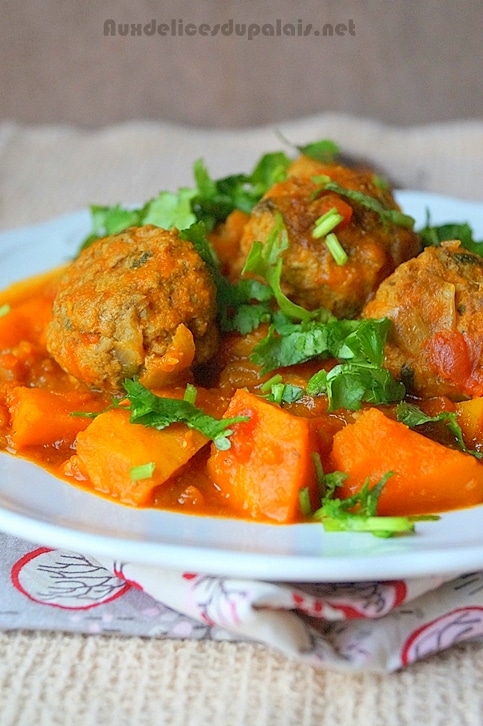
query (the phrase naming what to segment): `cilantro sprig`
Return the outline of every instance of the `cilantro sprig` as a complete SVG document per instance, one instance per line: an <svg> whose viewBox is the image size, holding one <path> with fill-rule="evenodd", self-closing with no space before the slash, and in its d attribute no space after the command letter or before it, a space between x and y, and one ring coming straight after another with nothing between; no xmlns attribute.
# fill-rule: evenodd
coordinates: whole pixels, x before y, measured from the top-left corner
<svg viewBox="0 0 483 726"><path fill-rule="evenodd" d="M312 396L326 394L328 399L328 410L332 411L344 408L351 410L359 410L363 402L375 405L382 405L400 401L405 393L404 385L394 379L387 369L362 361L355 361L336 365L329 371L322 370L312 376L307 385L307 393Z"/></svg>
<svg viewBox="0 0 483 726"><path fill-rule="evenodd" d="M116 234L131 226L150 224L167 229L174 227L180 230L186 229L196 222L202 221L208 231L212 230L216 223L222 221L236 208L248 213L270 187L275 183L285 179L290 160L283 152L274 152L263 155L249 174L230 175L216 180L211 177L202 159L195 161L193 167L194 187L180 187L177 192L163 191L139 208L130 209L117 205L110 206L90 205L92 229L81 245L81 250L100 237Z"/></svg>
<svg viewBox="0 0 483 726"><path fill-rule="evenodd" d="M415 527L415 522L423 520L428 521L437 520L439 516L431 515L407 516L382 516L377 514L377 509L380 496L388 480L393 476L393 472L388 472L375 484L371 486L369 480L365 481L360 490L352 496L342 499L336 496L337 490L348 476L343 472L334 472L327 474L323 474L321 483L324 489L321 505L312 515L314 519L321 522L325 530L331 532L365 532L381 538L387 538L397 535L414 533Z"/></svg>
<svg viewBox="0 0 483 726"><path fill-rule="evenodd" d="M307 394L313 396L324 394L328 396L329 410L344 408L359 410L363 401L379 404L401 401L405 393L404 385L393 378L387 369L383 368L384 348L390 324L389 319L339 320L333 318L327 322L313 321L294 323L285 320L272 324L267 335L253 350L251 360L262 367L262 374L281 368L292 366L312 360L333 358L341 362L328 371L323 368L309 379L306 390Z"/></svg>
<svg viewBox="0 0 483 726"><path fill-rule="evenodd" d="M313 180L320 185L315 193L318 194L323 191L331 191L340 195L377 213L383 223L390 224L413 229L415 222L414 218L398 210L392 209L388 207L379 200L361 191L346 188L333 181L327 175L313 176Z"/></svg>
<svg viewBox="0 0 483 726"><path fill-rule="evenodd" d="M322 163L334 163L340 154L340 148L337 143L329 139L321 139L317 141L306 144L296 144L287 139L281 131L277 129L277 134L282 141L290 147L297 150L299 153Z"/></svg>
<svg viewBox="0 0 483 726"><path fill-rule="evenodd" d="M402 400L396 408L396 415L398 420L411 428L415 428L428 423L443 423L448 429L454 437L457 448L465 453L472 455L478 459L482 458L483 454L479 451L468 449L464 441L462 430L457 420L457 413L449 411L443 411L433 416L427 415L417 406Z"/></svg>
<svg viewBox="0 0 483 726"><path fill-rule="evenodd" d="M308 320L313 317L313 313L291 301L283 292L281 286L281 278L283 262L282 254L288 247L288 235L281 215L278 212L275 216L275 223L265 242L255 241L251 247L241 275L255 274L264 279L270 287L281 312L289 318L299 320Z"/></svg>
<svg viewBox="0 0 483 726"><path fill-rule="evenodd" d="M439 246L442 242L450 240L460 240L462 246L467 250L477 254L483 257L483 240L479 240L475 239L474 231L468 223L463 223L453 222L440 225L432 225L429 210L426 210L426 219L425 226L418 231L423 247L432 246Z"/></svg>
<svg viewBox="0 0 483 726"><path fill-rule="evenodd" d="M284 382L281 375L278 374L273 376L261 385L260 390L268 401L281 405L284 403L293 403L301 399L304 394L304 390L299 386Z"/></svg>
<svg viewBox="0 0 483 726"><path fill-rule="evenodd" d="M203 220L208 230L212 229L218 221L222 221L235 209L249 213L262 196L273 184L286 178L287 170L290 163L289 157L282 152L272 152L262 156L250 174L238 174L225 177L217 180L212 179L202 159L196 161L193 168L196 185L196 191L192 201L192 206L198 220Z"/></svg>
<svg viewBox="0 0 483 726"><path fill-rule="evenodd" d="M197 391L194 385L189 384L186 388L184 399L180 399L160 397L151 392L136 379L126 379L123 384L128 404L125 408L130 411L130 422L161 430L174 423L184 423L190 428L196 429L213 441L216 447L222 450L229 449L231 444L229 438L233 432L231 428L232 424L248 420L248 416L240 416L228 418L217 419L206 413L195 405Z"/></svg>

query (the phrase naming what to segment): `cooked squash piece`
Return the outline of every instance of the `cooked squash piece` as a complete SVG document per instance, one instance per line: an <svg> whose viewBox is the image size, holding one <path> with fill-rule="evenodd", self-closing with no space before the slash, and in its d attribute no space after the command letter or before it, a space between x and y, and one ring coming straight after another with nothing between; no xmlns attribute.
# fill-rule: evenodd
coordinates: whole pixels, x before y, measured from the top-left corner
<svg viewBox="0 0 483 726"><path fill-rule="evenodd" d="M483 397L476 398L456 403L455 406L458 422L462 430L467 445L474 443L483 443Z"/></svg>
<svg viewBox="0 0 483 726"><path fill-rule="evenodd" d="M247 421L233 424L229 450L219 450L213 447L208 463L209 474L226 500L227 507L240 515L258 520L272 520L283 523L295 522L300 514L299 499L301 490L307 487L312 491L315 485L315 475L312 453L315 446L309 420L297 417L243 389L238 389L230 402L224 417L239 416L249 416Z"/></svg>
<svg viewBox="0 0 483 726"><path fill-rule="evenodd" d="M63 442L72 443L78 432L86 428L91 422L91 418L71 415L75 412L89 412L99 410L104 404L89 393L74 391L59 393L40 388L32 388L20 386L14 388L8 396L8 405L11 417L11 432L10 439L15 449L20 450L30 446L56 444Z"/></svg>
<svg viewBox="0 0 483 726"><path fill-rule="evenodd" d="M360 414L355 423L350 424L335 434L331 456L333 468L349 475L341 489L340 496L347 497L357 492L368 478L373 485L389 472L394 472L386 483L379 500L378 515L403 515L433 513L473 505L483 501L483 465L470 455L447 447L420 434L401 423L386 416L378 409L372 408Z"/></svg>
<svg viewBox="0 0 483 726"><path fill-rule="evenodd" d="M91 483L94 489L130 505L145 505L149 503L154 488L164 483L180 469L208 440L204 435L182 424L174 424L160 431L143 425L130 423L130 414L127 410L115 409L99 414L86 429L78 434L76 442L77 452L74 465ZM146 470L149 476L138 478L145 465L153 465Z"/></svg>
<svg viewBox="0 0 483 726"><path fill-rule="evenodd" d="M44 343L46 328L52 317L52 301L47 297L40 295L24 302L0 316L0 350L12 348L23 340Z"/></svg>

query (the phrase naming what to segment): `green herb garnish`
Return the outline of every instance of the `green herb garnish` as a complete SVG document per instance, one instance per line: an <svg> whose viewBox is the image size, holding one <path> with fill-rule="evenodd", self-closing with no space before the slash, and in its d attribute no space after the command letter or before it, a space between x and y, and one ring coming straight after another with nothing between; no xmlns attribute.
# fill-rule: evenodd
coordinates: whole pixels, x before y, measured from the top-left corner
<svg viewBox="0 0 483 726"><path fill-rule="evenodd" d="M281 215L277 213L274 226L264 243L257 241L253 243L242 271L242 275L249 273L257 275L266 281L270 287L281 312L290 319L303 320L309 320L315 315L288 299L281 289L282 259L282 253L288 248L288 235Z"/></svg>
<svg viewBox="0 0 483 726"><path fill-rule="evenodd" d="M155 470L156 466L154 462L150 462L132 467L130 470L130 476L131 480L135 482L143 479L147 479L151 478Z"/></svg>
<svg viewBox="0 0 483 726"><path fill-rule="evenodd" d="M282 152L267 153L259 160L250 174L237 174L213 180L201 158L193 164L194 187L181 187L177 192L163 191L140 208L130 209L118 205L108 206L94 205L90 206L92 229L81 245L81 250L100 237L114 235L129 227L150 224L167 229L174 227L180 230L186 229L198 221L202 221L209 232L217 223L224 220L233 210L238 209L248 213L264 194L273 184L286 178L287 169L292 160Z"/></svg>
<svg viewBox="0 0 483 726"><path fill-rule="evenodd" d="M281 375L278 374L273 376L260 387L261 392L264 394L267 400L280 405L284 403L293 403L301 399L304 394L304 390L300 387L288 383L284 383Z"/></svg>
<svg viewBox="0 0 483 726"><path fill-rule="evenodd" d="M233 432L230 428L233 424L248 420L248 416L241 416L221 419L217 419L207 414L195 405L196 395L196 387L188 385L183 399L166 398L157 396L150 391L137 380L128 378L123 385L126 392L126 398L129 404L126 409L130 411L130 422L161 430L174 423L184 423L190 428L196 429L213 441L216 447L223 450L230 448L229 437Z"/></svg>
<svg viewBox="0 0 483 726"><path fill-rule="evenodd" d="M348 260L348 256L338 239L335 233L331 232L326 236L325 241L326 245L334 260L340 267L346 264Z"/></svg>
<svg viewBox="0 0 483 726"><path fill-rule="evenodd" d="M401 401L405 394L405 386L394 379L387 369L383 368L384 348L390 324L389 319L341 320L333 319L327 322L309 321L296 324L286 321L272 324L266 337L255 346L250 359L262 367L262 374L281 368L299 364L317 358L324 359L333 358L341 362L328 371L323 368L309 379L306 391L311 396L327 394L329 402L329 410L344 408L359 410L363 401L378 404Z"/></svg>
<svg viewBox="0 0 483 726"><path fill-rule="evenodd" d="M464 441L462 430L457 420L457 415L455 412L443 411L433 416L426 415L418 406L403 401L396 407L396 412L397 420L405 424L410 428L416 428L421 425L429 423L443 423L448 429L454 437L458 449L464 452L472 455L476 458L482 458L483 454L477 451L468 449Z"/></svg>
<svg viewBox="0 0 483 726"><path fill-rule="evenodd" d="M310 143L306 145L297 145L296 147L300 153L323 163L333 163L340 152L339 146L331 140L323 139L316 142Z"/></svg>
<svg viewBox="0 0 483 726"><path fill-rule="evenodd" d="M392 224L403 227L409 228L413 228L415 223L414 218L397 210L391 209L387 207L379 200L358 190L348 189L331 180L325 175L312 177L316 183L321 183L317 193L324 191L332 191L340 195L377 213L383 222L387 224Z"/></svg>
<svg viewBox="0 0 483 726"><path fill-rule="evenodd" d="M467 223L448 223L441 225L432 225L431 223L429 210L426 210L426 223L424 227L418 231L423 247L432 246L439 246L442 242L452 240L459 240L463 248L478 255L483 256L483 240L476 240L471 226Z"/></svg>
<svg viewBox="0 0 483 726"><path fill-rule="evenodd" d="M312 237L317 239L325 236L333 230L343 220L343 216L339 213L335 207L330 209L316 220L312 233Z"/></svg>
<svg viewBox="0 0 483 726"><path fill-rule="evenodd" d="M342 472L334 472L323 476L322 484L326 489L319 508L312 514L313 518L321 522L325 530L331 532L366 532L378 537L387 538L395 535L408 534L414 532L416 521L436 521L439 517L431 515L411 516L378 516L377 511L378 502L383 489L393 472L388 472L375 484L371 487L368 480L364 483L359 492L345 499L336 498L336 491L342 484L347 475Z"/></svg>

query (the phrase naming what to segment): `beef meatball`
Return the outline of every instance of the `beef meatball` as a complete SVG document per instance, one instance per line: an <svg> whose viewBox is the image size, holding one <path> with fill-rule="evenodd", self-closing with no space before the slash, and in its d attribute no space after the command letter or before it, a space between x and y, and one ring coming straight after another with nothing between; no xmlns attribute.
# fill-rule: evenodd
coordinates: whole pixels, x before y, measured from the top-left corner
<svg viewBox="0 0 483 726"><path fill-rule="evenodd" d="M281 215L288 235L289 245L283 254L282 287L286 295L295 302L309 310L325 307L338 317L355 317L371 297L382 280L402 262L418 254L421 248L419 237L412 229L383 220L378 213L366 205L333 191L323 190L317 176L324 175L346 190L355 190L382 204L385 209L400 211L390 191L379 186L373 173L333 164L327 165L303 157L292 164L288 179L274 185L253 209L242 235L237 268L241 269L254 240L265 242L275 223L276 215ZM313 236L316 219L332 208L341 212L344 219L333 229L347 256L347 262L341 265L336 262L324 240Z"/></svg>
<svg viewBox="0 0 483 726"><path fill-rule="evenodd" d="M128 229L118 234L95 241L68 267L60 283L53 306L53 319L48 328L47 343L49 351L64 370L93 387L111 390L120 389L123 379L137 375L146 386L155 387L172 382L173 376L195 364L206 362L215 352L218 340L216 322L216 290L210 271L190 242L182 239L175 229L169 231L150 225Z"/></svg>
<svg viewBox="0 0 483 726"><path fill-rule="evenodd" d="M462 248L459 241L450 241L435 247L428 247L416 258L403 264L381 284L373 300L366 305L362 316L374 318L388 317L394 322L387 343L385 365L395 377L405 383L409 391L423 397L444 395L454 400L461 400L468 396L483 395L483 258Z"/></svg>

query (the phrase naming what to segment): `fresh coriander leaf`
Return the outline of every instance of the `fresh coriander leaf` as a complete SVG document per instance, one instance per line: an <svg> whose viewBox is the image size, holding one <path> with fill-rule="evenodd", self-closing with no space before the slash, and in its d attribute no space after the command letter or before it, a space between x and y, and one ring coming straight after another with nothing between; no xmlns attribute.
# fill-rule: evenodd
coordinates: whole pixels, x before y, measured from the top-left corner
<svg viewBox="0 0 483 726"><path fill-rule="evenodd" d="M283 403L294 403L304 396L304 390L300 387L292 384L284 383L281 375L277 374L264 383L260 389L265 396L267 400L280 405Z"/></svg>
<svg viewBox="0 0 483 726"><path fill-rule="evenodd" d="M260 366L262 375L278 368L286 367L299 364L315 358L327 357L329 349L328 334L326 326L314 323L305 325L293 326L292 330L280 334L275 325L270 326L266 337L255 346L250 357L251 361Z"/></svg>
<svg viewBox="0 0 483 726"><path fill-rule="evenodd" d="M220 299L219 311L221 328L225 332L236 331L243 335L247 335L264 323L268 323L272 321L273 308L272 304L273 294L270 287L266 284L253 279L241 279L235 284L230 285L225 283Z"/></svg>
<svg viewBox="0 0 483 726"><path fill-rule="evenodd" d="M383 222L413 229L415 222L414 218L398 210L388 208L381 202L373 197L358 190L347 189L332 180L327 181L327 177L325 175L318 177L314 177L314 181L319 181L321 185L318 191L332 191L377 213Z"/></svg>
<svg viewBox="0 0 483 726"><path fill-rule="evenodd" d="M438 516L377 516L377 505L383 489L393 472L388 472L382 479L370 488L368 479L363 485L358 493L345 499L335 497L336 490L347 476L342 472L333 472L336 476L327 484L326 493L321 502L321 507L314 512L313 518L321 522L326 531L343 531L368 532L378 537L387 538L394 535L407 534L414 532L416 521L427 520L437 520ZM325 475L325 479L332 475Z"/></svg>
<svg viewBox="0 0 483 726"><path fill-rule="evenodd" d="M475 450L468 449L464 441L462 430L457 420L457 415L455 412L443 411L434 416L426 415L418 406L404 402L399 403L396 409L397 420L412 428L417 428L417 426L428 423L444 423L454 437L458 448L462 451L472 455L476 458L482 458L483 454Z"/></svg>
<svg viewBox="0 0 483 726"><path fill-rule="evenodd" d="M314 314L294 303L286 297L281 288L282 260L282 253L288 248L288 236L281 215L277 213L275 224L264 243L257 241L253 243L242 271L242 275L249 273L257 275L265 280L270 287L280 309L287 317L299 320L310 320Z"/></svg>
<svg viewBox="0 0 483 726"><path fill-rule="evenodd" d="M219 263L215 253L206 236L206 229L203 222L199 221L192 224L187 228L181 230L179 234L182 239L190 241L201 258L208 267L215 278L215 283L219 277L223 279L219 267Z"/></svg>
<svg viewBox="0 0 483 726"><path fill-rule="evenodd" d="M323 139L306 145L297 146L297 149L303 154L307 156L323 163L333 163L340 152L339 146L332 140Z"/></svg>
<svg viewBox="0 0 483 726"><path fill-rule="evenodd" d="M278 368L295 365L316 358L326 358L331 357L343 360L358 360L381 367L384 357L384 348L390 324L388 319L347 320L331 318L326 322L312 320L299 323L286 322L282 324L272 324L266 337L255 346L250 359L262 367L262 374Z"/></svg>
<svg viewBox="0 0 483 726"><path fill-rule="evenodd" d="M330 410L345 408L358 411L363 401L376 405L401 401L405 393L405 386L394 379L387 369L383 368L384 348L390 325L390 319L378 319L354 320L330 320L326 323L315 321L296 323L286 322L281 325L272 324L265 338L254 347L251 358L254 363L261 366L262 375L276 369L295 365L317 358L323 359L332 358L343 361L328 371L323 369L312 376L307 385L306 392L312 396L327 394Z"/></svg>
<svg viewBox="0 0 483 726"><path fill-rule="evenodd" d="M462 246L467 250L483 256L483 240L475 240L474 233L471 227L468 223L448 223L441 225L432 225L430 219L430 212L426 209L426 223L424 227L418 231L423 247L432 246L439 246L441 242L451 240L460 240Z"/></svg>
<svg viewBox="0 0 483 726"><path fill-rule="evenodd" d="M264 303L256 303L250 304L246 303L237 307L233 315L224 318L222 325L223 332L237 331L242 335L246 335L259 327L263 323L269 323L272 315L271 306Z"/></svg>
<svg viewBox="0 0 483 726"><path fill-rule="evenodd" d="M238 286L233 285L222 275L216 255L207 238L204 222L199 221L184 230L180 231L180 237L190 241L211 272L217 293L217 302L218 312L222 329L226 332L230 330L238 329L246 335L250 331L250 324L247 319L249 312L241 309L243 290ZM238 314L239 319L234 322L232 318ZM257 327L253 320L253 310L252 313L252 323Z"/></svg>
<svg viewBox="0 0 483 726"><path fill-rule="evenodd" d="M83 241L78 251L80 251L87 247L94 241L99 238L116 234L131 226L138 226L141 222L141 210L131 210L123 208L119 205L109 206L91 205L90 208L92 228L90 233Z"/></svg>
<svg viewBox="0 0 483 726"><path fill-rule="evenodd" d="M263 155L254 168L250 176L250 182L253 189L251 197L257 201L275 184L286 179L287 175L287 171L291 161L283 152L273 152Z"/></svg>
<svg viewBox="0 0 483 726"><path fill-rule="evenodd" d="M164 229L169 229L172 227L182 230L189 227L197 221L196 216L192 210L192 201L195 195L195 190L187 188L180 188L177 193L166 191L160 192L158 196L148 202L142 210L142 224L152 224Z"/></svg>
<svg viewBox="0 0 483 726"><path fill-rule="evenodd" d="M345 333L343 343L335 353L337 358L366 361L378 367L382 366L384 359L384 351L387 338L391 325L391 320L387 318L379 319L366 319L358 321L354 324L355 321L350 321L353 325L353 329L346 325L343 334Z"/></svg>
<svg viewBox="0 0 483 726"><path fill-rule="evenodd" d="M196 194L193 200L193 208L198 219L203 221L209 231L219 222L224 220L235 208L250 214L253 207L273 184L286 178L287 169L290 163L290 159L280 151L263 155L250 174L240 174L228 176L217 180L212 179L203 161L197 159L193 168L196 186Z"/></svg>
<svg viewBox="0 0 483 726"><path fill-rule="evenodd" d="M340 153L340 148L334 141L327 139L323 139L303 145L298 145L291 142L278 129L277 134L285 144L297 150L302 154L323 163L333 163Z"/></svg>
<svg viewBox="0 0 483 726"><path fill-rule="evenodd" d="M308 382L306 391L310 395L315 396L325 393L328 398L328 410L332 411L344 408L351 410L359 410L363 402L379 405L401 401L405 394L405 388L403 384L395 380L387 370L369 363L355 362L346 362L337 365L328 371L322 370L313 375Z"/></svg>
<svg viewBox="0 0 483 726"><path fill-rule="evenodd" d="M131 422L160 430L164 429L173 423L180 422L203 433L207 438L211 439L218 448L225 449L230 447L229 437L233 432L230 428L233 424L248 420L248 416L242 416L220 419L216 419L195 406L193 402L193 391L191 387L186 391L185 399L164 398L155 395L135 379L126 379L123 385L127 395L128 408Z"/></svg>

